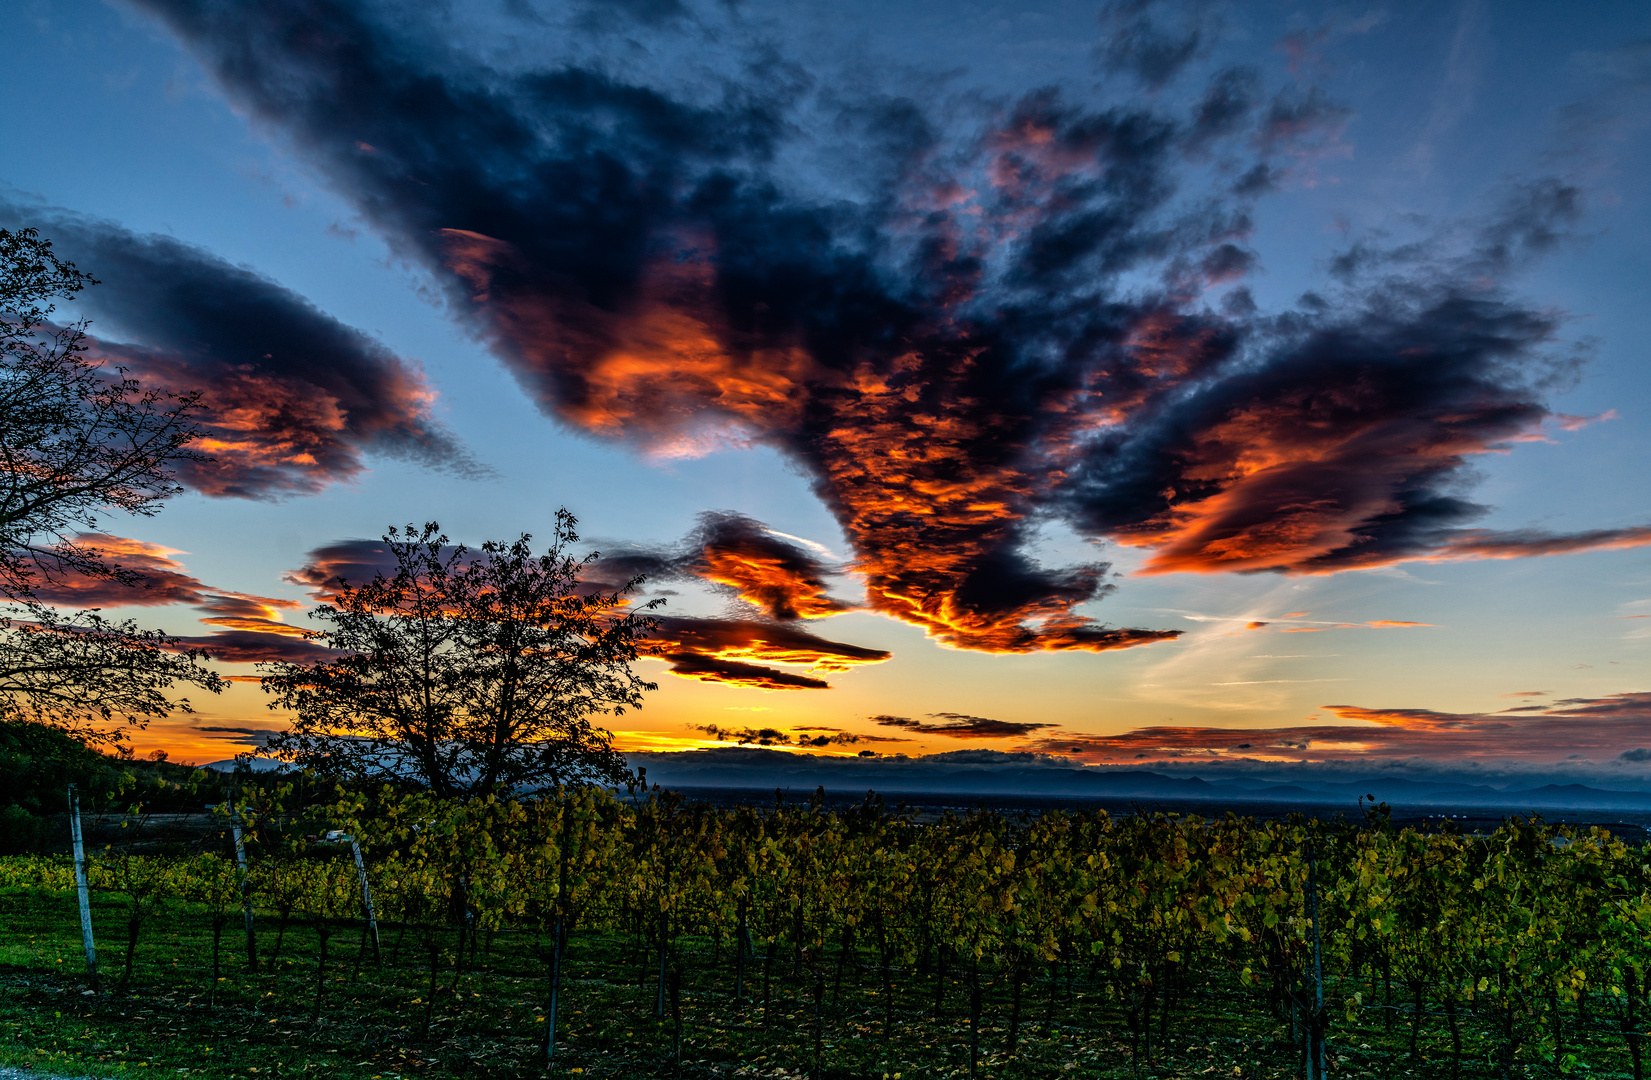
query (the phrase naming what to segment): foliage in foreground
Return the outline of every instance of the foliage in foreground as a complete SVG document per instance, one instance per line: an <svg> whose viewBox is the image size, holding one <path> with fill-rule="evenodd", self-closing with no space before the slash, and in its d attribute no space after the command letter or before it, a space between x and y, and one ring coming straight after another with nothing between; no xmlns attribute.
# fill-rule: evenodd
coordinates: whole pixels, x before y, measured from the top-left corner
<svg viewBox="0 0 1651 1080"><path fill-rule="evenodd" d="M1489 837L1392 831L1379 816L1359 825L1056 813L1029 820L984 814L922 826L872 803L847 813L792 807L725 810L657 798L631 803L591 793L534 801L454 801L386 793L298 811L274 797L246 808L260 955L245 974L236 870L219 852L172 858L104 852L93 873L102 903L121 912L106 965L137 998L88 998L89 1032L115 1012L177 1015L185 998L223 1010L224 1024L252 1029L265 1009L284 1031L346 1040L374 1070L452 1074L523 1075L541 1071L557 917L568 935L556 1064L599 1076L759 1074L1044 1076L1076 1066L1099 1075L1209 1069L1292 1076L1314 1025L1327 1025L1332 1067L1454 1075L1556 1075L1591 1066L1639 1076L1651 912L1651 855L1608 837L1513 819ZM21 957L15 929L4 942L12 970L46 974L27 991L43 1002L68 987L75 931L68 867L59 859L0 862L0 872L64 965ZM331 825L360 838L385 941L377 960L361 922L362 896L348 845L308 842ZM1328 1010L1313 1008L1314 901Z"/></svg>

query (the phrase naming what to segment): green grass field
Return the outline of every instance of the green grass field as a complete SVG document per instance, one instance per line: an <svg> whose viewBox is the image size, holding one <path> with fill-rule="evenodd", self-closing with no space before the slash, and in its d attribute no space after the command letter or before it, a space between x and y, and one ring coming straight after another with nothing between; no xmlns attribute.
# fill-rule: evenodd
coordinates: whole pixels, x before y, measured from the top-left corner
<svg viewBox="0 0 1651 1080"><path fill-rule="evenodd" d="M517 934L484 935L455 969L456 933L437 935L436 995L432 998L428 947L417 930L384 929L383 965L374 965L357 927L341 926L329 937L327 970L317 971L321 940L313 927L259 915L260 970L247 973L239 913L223 928L221 978L212 992L212 936L208 911L174 903L143 928L129 985L119 993L128 910L116 894L93 894L104 991L88 994L73 893L14 887L0 894L0 1062L58 1075L120 1076L410 1078L543 1076L547 980L534 938ZM820 991L818 1076L830 1079L967 1077L970 1045L969 988L964 978L946 979L939 1018L934 1016L935 974L901 980L909 991L887 1010L891 1038L882 1037L886 1011L871 978L837 980L833 954L813 976L787 953L771 964L767 1008L762 1001L762 960L746 962L747 1000L734 1000L730 952L703 939L681 938L663 1017L657 1016L657 955L620 936L575 935L569 947L553 1076L595 1080L679 1077L811 1077L816 1075L816 992ZM1024 986L1018 1046L1008 1052L1009 988L984 984L977 1074L983 1077L1290 1077L1298 1073L1286 1022L1270 1015L1236 1011L1254 996L1190 991L1172 1012L1168 1033L1134 1063L1123 1018L1081 987L1040 980ZM1424 1020L1416 1057L1409 1056L1409 1019L1372 1009L1350 1023L1337 1011L1332 1028L1332 1074L1353 1077L1452 1076L1448 1038L1438 1017ZM1571 1059L1520 1065L1521 1075L1628 1075L1620 1040L1571 1032ZM1461 1076L1497 1076L1488 1042L1469 1020Z"/></svg>

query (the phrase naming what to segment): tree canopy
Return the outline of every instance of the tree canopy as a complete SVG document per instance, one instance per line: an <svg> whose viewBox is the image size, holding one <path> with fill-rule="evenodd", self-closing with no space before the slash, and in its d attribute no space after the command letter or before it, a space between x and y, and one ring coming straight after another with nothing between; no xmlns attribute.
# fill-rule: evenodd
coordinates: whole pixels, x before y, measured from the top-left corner
<svg viewBox="0 0 1651 1080"><path fill-rule="evenodd" d="M629 774L607 731L592 724L591 716L618 715L641 705L643 693L657 688L631 670L657 623L648 613L660 600L632 608L630 598L641 578L608 592L580 580L597 555L574 556L576 519L559 509L549 549L535 555L529 533L512 542L487 542L477 551L450 544L437 523L391 530L383 538L395 569L360 585L336 579L331 598L310 614L329 627L316 637L341 655L311 664L266 663L263 688L275 697L271 705L296 714L290 731L271 737L268 750L281 759L354 779L413 782L444 796L594 782L622 783Z"/></svg>

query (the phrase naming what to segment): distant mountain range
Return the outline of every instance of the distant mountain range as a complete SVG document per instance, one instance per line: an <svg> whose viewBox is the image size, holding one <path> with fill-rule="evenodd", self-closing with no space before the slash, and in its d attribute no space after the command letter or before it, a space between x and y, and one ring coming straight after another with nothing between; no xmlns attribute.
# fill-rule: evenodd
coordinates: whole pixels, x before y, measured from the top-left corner
<svg viewBox="0 0 1651 1080"><path fill-rule="evenodd" d="M998 765L943 765L931 759L842 760L762 751L762 761L734 761L719 753L633 754L631 764L646 767L649 781L669 787L788 788L793 789L874 790L882 794L1061 796L1172 801L1269 802L1356 806L1361 795L1396 806L1481 807L1549 809L1651 809L1651 793L1604 790L1576 784L1500 788L1482 784L1376 776L1355 780L1305 780L1283 783L1252 777L1206 780L1198 777L1178 778L1150 771Z"/></svg>
<svg viewBox="0 0 1651 1080"><path fill-rule="evenodd" d="M1361 795L1397 807L1457 807L1523 809L1602 809L1651 810L1651 793L1602 789L1575 783L1522 787L1503 787L1446 780L1421 780L1381 775L1356 780L1302 779L1287 783L1256 777L1205 779L1195 777L1180 778L1143 770L1111 770L1003 763L1027 755L991 754L989 762L949 761L937 757L856 759L803 755L765 749L732 747L719 750L631 754L630 764L647 769L647 781L673 788L811 791L820 786L833 793L872 791L888 796L1020 796L1223 803L1253 802L1356 807ZM230 772L237 763L230 758L201 766ZM257 772L277 768L273 760L256 758L250 762Z"/></svg>

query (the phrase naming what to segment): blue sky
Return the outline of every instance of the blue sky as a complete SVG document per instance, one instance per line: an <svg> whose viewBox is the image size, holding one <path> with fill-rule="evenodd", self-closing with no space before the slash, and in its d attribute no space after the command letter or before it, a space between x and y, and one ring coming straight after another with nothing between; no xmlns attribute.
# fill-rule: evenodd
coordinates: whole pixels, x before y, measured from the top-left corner
<svg viewBox="0 0 1651 1080"><path fill-rule="evenodd" d="M1064 115L1189 115L1223 71L1250 71L1260 112L1287 102L1301 123L1233 134L1221 148L1187 151L1166 168L1180 209L1212 201L1246 215L1244 271L1178 303L1208 322L1269 334L1313 292L1331 323L1386 288L1424 306L1453 289L1493 289L1501 304L1553 327L1518 360L1548 418L1476 445L1437 490L1489 508L1454 525L1525 544L1525 557L1437 561L1445 541L1329 572L1203 564L1175 573L1142 572L1181 535L1121 523L1112 493L1086 503L1055 492L1029 509L1015 550L1053 568L1106 559L1115 590L1067 604L1062 617L1183 635L1126 649L1059 645L1044 608L1000 608L961 637L900 615L895 601L806 622L814 635L891 654L886 661L826 674L831 689L780 690L666 674L647 708L621 725L634 748L707 745L701 726L823 727L911 740L876 748L913 754L968 747L1084 751L1073 759L1106 764L1121 751L1106 739L1146 727L1277 730L1326 723L1411 732L1393 709L1478 717L1474 743L1361 749L1373 765L1439 769L1467 752L1518 769L1566 769L1638 786L1643 770L1615 756L1651 740L1651 710L1619 709L1579 761L1549 735L1499 744L1487 718L1528 701L1635 702L1646 682L1651 557L1628 532L1548 556L1531 539L1651 525L1645 361L1648 216L1646 118L1651 115L1651 15L1640 5L1445 4L1321 5L680 4L658 0L588 7L521 2L398 12L339 3L314 10L369 30L405 71L522 96L525 78L578 70L696 107L779 106L769 156L730 164L821 219L861 221L837 242L876 251L890 275L902 225L866 210L896 189L890 117L921 115L933 135L929 174L988 175L963 158L1043 88L1057 87ZM799 450L797 430L755 424L697 457L660 456L661 413L606 437L556 396L561 385L498 306L456 300L457 259L442 267L415 221L476 232L456 203L423 203L337 157L367 116L281 109L268 88L224 66L234 46L255 37L251 7L160 2L132 6L26 0L0 14L12 61L0 76L3 222L96 237L158 235L254 273L370 339L429 382L428 415L483 471L361 437L362 472L312 476L311 491L222 498L191 491L150 521L108 520L107 531L172 550L184 572L218 590L310 603L306 589L282 579L323 546L434 518L463 541L543 531L563 504L604 551L656 552L678 544L705 511L730 511L825 549L834 594L853 601L901 551L814 487L832 461ZM692 573L672 585L672 614L762 621L765 613ZM440 155L486 157L490 182L510 173L509 152L434 116L419 136ZM1236 754L1208 736L1176 736L1150 752L1168 766L1201 749L1222 762L1343 759L1344 750ZM704 247L707 273L733 274L732 239L682 210L660 229ZM271 725L255 686L205 704L206 727ZM1046 314L1098 285L1046 274L1014 300ZM181 716L137 738L204 759L218 744ZM1169 256L1118 270L1106 293L1144 307ZM111 317L112 300L91 326L110 343L186 352L212 344L135 336ZM1236 205L1230 169L1253 158L1271 163L1271 190ZM207 635L195 607L145 605L140 614L178 634ZM1023 724L1019 735L979 737L931 713ZM1336 278L1334 260L1352 250L1378 253L1358 282ZM1038 644L1006 650L987 626L1032 626ZM1483 246L1518 217L1512 252L1490 269ZM971 565L959 596L995 589L991 560ZM1545 190L1543 233L1509 209ZM1254 314L1222 315L1222 296L1247 288ZM82 261L112 298L135 288ZM670 437L729 428L708 412ZM1443 423L1417 398L1416 424ZM692 399L672 374L660 393ZM912 717L929 732L877 722Z"/></svg>

